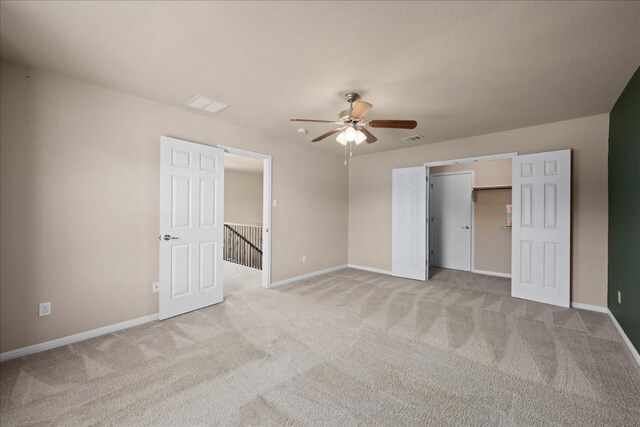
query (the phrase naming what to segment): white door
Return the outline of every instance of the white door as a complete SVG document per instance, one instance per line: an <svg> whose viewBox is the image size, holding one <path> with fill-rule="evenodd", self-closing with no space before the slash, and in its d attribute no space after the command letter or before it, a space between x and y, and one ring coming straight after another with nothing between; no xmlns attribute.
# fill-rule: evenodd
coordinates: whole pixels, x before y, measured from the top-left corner
<svg viewBox="0 0 640 427"><path fill-rule="evenodd" d="M220 302L223 298L222 265L224 180L224 151L217 148L162 136L160 158L160 275L159 319L164 319Z"/></svg>
<svg viewBox="0 0 640 427"><path fill-rule="evenodd" d="M395 276L420 280L426 280L426 190L426 171L424 166L409 168L393 169L392 174L392 274Z"/></svg>
<svg viewBox="0 0 640 427"><path fill-rule="evenodd" d="M513 193L512 228L512 296L567 307L570 303L570 270L571 174L571 150L558 151L518 156L513 159L512 176Z"/></svg>
<svg viewBox="0 0 640 427"><path fill-rule="evenodd" d="M430 265L432 265L430 246L430 221L429 217L430 207L430 167L426 165L424 166L425 170L426 191L425 200L425 257L426 273L425 271L426 280L429 280L430 269Z"/></svg>
<svg viewBox="0 0 640 427"><path fill-rule="evenodd" d="M436 174L431 176L430 200L431 256L431 265L452 269L471 271L472 195L472 173L468 172Z"/></svg>

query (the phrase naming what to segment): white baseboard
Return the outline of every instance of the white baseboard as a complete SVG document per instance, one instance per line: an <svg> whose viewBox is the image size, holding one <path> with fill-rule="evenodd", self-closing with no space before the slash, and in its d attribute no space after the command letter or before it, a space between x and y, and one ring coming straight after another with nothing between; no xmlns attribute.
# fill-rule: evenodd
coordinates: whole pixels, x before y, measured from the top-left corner
<svg viewBox="0 0 640 427"><path fill-rule="evenodd" d="M487 271L474 269L470 272L478 274L494 276L498 277L511 278L511 274L505 273Z"/></svg>
<svg viewBox="0 0 640 427"><path fill-rule="evenodd" d="M598 312L602 313L606 313L605 314L609 312L607 307L594 305L587 304L576 302L571 302L571 307L573 308L586 310Z"/></svg>
<svg viewBox="0 0 640 427"><path fill-rule="evenodd" d="M286 285L292 283L310 278L324 274L329 273L347 268L346 264L342 265L336 266L321 270L293 277L279 281L271 283L269 288L273 288Z"/></svg>
<svg viewBox="0 0 640 427"><path fill-rule="evenodd" d="M624 342L628 348L636 362L640 367L640 355L637 350L629 339L624 331L611 311L607 309L607 313L612 322L619 333L622 337Z"/></svg>
<svg viewBox="0 0 640 427"><path fill-rule="evenodd" d="M387 275L392 275L392 274L390 270L386 270L375 268L359 265L352 264L348 264L347 267L351 268L370 272Z"/></svg>
<svg viewBox="0 0 640 427"><path fill-rule="evenodd" d="M158 320L158 313L145 316L114 324L91 330L68 336L21 348L1 353L0 354L0 362L44 351L96 337L153 321Z"/></svg>

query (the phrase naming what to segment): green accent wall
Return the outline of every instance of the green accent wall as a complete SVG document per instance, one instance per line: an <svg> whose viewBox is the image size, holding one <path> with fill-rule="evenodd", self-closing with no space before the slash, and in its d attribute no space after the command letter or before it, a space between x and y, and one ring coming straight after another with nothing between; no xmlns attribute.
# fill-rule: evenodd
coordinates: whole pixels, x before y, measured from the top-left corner
<svg viewBox="0 0 640 427"><path fill-rule="evenodd" d="M608 171L609 171L609 198L608 307L615 317L637 350L640 350L640 67L634 74L614 106L610 114ZM622 303L618 304L618 291L622 292Z"/></svg>

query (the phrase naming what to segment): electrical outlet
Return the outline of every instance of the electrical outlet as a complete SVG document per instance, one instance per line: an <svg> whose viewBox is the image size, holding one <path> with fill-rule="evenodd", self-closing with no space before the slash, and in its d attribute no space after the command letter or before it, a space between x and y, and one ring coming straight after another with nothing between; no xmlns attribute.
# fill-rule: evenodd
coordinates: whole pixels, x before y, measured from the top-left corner
<svg viewBox="0 0 640 427"><path fill-rule="evenodd" d="M152 285L152 292L155 293L159 293L160 282L154 282Z"/></svg>
<svg viewBox="0 0 640 427"><path fill-rule="evenodd" d="M273 199L273 203L272 204L273 208L277 208L278 204L277 199Z"/></svg>
<svg viewBox="0 0 640 427"><path fill-rule="evenodd" d="M39 317L47 316L51 314L51 302L44 302L39 304Z"/></svg>
<svg viewBox="0 0 640 427"><path fill-rule="evenodd" d="M621 291L618 290L617 292L618 300L618 304L621 304Z"/></svg>
<svg viewBox="0 0 640 427"><path fill-rule="evenodd" d="M305 263L306 263L306 255L303 255L302 258L302 262Z"/></svg>

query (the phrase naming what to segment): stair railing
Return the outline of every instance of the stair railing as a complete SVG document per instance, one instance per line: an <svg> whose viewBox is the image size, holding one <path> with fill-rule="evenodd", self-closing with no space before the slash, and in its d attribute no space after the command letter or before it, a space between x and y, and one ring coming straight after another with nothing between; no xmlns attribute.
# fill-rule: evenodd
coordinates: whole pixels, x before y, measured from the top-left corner
<svg viewBox="0 0 640 427"><path fill-rule="evenodd" d="M238 264L261 270L262 268L262 226L244 224L224 223L224 241L223 256L224 260Z"/></svg>

